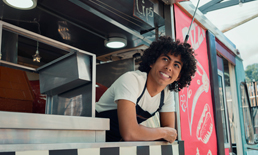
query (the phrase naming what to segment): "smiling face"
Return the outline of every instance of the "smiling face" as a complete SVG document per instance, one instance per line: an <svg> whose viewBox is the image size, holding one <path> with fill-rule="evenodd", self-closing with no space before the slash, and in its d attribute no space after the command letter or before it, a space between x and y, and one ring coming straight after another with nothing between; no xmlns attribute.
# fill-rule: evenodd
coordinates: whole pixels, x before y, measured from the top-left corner
<svg viewBox="0 0 258 155"><path fill-rule="evenodd" d="M163 89L168 85L179 79L180 72L182 68L183 64L181 60L181 56L179 54L178 56L172 55L169 53L166 55L161 55L156 61L153 65L150 65L151 69L149 73L148 78L149 84L153 86L160 87Z"/></svg>

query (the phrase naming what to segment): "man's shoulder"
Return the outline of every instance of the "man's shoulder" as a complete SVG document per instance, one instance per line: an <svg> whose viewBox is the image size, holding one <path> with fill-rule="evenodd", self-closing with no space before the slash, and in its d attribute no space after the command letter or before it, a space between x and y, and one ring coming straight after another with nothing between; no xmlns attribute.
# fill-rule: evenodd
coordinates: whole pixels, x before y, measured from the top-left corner
<svg viewBox="0 0 258 155"><path fill-rule="evenodd" d="M131 71L127 72L121 76L125 77L123 78L137 78L135 79L142 81L140 80L144 80L145 81L147 77L147 73L146 72L142 72L138 70L134 71Z"/></svg>
<svg viewBox="0 0 258 155"><path fill-rule="evenodd" d="M173 99L174 97L174 91L169 90L169 86L167 86L164 90L165 96L165 100L166 100L172 97Z"/></svg>
<svg viewBox="0 0 258 155"><path fill-rule="evenodd" d="M123 87L129 88L131 91L131 89L135 90L142 89L144 86L146 82L147 77L147 73L139 71L130 71L123 74L123 75L118 78L120 79L117 79L113 86L115 88L121 88L121 85L123 85Z"/></svg>

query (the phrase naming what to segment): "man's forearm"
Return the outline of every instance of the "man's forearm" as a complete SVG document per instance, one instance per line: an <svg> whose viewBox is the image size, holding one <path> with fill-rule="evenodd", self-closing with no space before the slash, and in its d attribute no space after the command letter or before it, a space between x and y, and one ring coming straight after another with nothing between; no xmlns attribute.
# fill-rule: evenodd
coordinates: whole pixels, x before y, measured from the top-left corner
<svg viewBox="0 0 258 155"><path fill-rule="evenodd" d="M123 139L127 141L150 141L160 139L164 139L170 142L172 142L176 139L177 133L175 129L173 128L168 127L152 128L146 127L139 124L138 123L136 118L137 116L136 115L135 104L129 101L125 100L119 100L118 103L118 113L119 127L120 133Z"/></svg>
<svg viewBox="0 0 258 155"><path fill-rule="evenodd" d="M146 127L142 125L138 124L134 129L129 129L125 131L120 131L122 136L125 141L150 141L159 139L163 139L164 138L166 134L166 130L163 128L152 128Z"/></svg>

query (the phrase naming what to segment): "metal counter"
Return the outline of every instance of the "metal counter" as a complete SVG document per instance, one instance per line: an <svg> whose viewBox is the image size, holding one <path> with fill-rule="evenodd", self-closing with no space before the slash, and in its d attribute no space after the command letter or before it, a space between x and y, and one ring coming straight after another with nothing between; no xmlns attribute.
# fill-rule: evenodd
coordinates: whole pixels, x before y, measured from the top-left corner
<svg viewBox="0 0 258 155"><path fill-rule="evenodd" d="M105 142L105 131L109 129L109 119L99 118L86 117L68 116L40 114L16 113L12 112L0 112L0 145L4 143L4 146L8 144L36 144L59 143L76 143L99 142Z"/></svg>

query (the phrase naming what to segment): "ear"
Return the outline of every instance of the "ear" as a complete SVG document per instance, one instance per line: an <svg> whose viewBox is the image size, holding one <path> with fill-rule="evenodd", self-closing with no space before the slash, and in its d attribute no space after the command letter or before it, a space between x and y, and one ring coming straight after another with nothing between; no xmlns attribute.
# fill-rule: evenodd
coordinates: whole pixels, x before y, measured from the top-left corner
<svg viewBox="0 0 258 155"><path fill-rule="evenodd" d="M151 64L150 67L151 69L153 66L153 64Z"/></svg>

